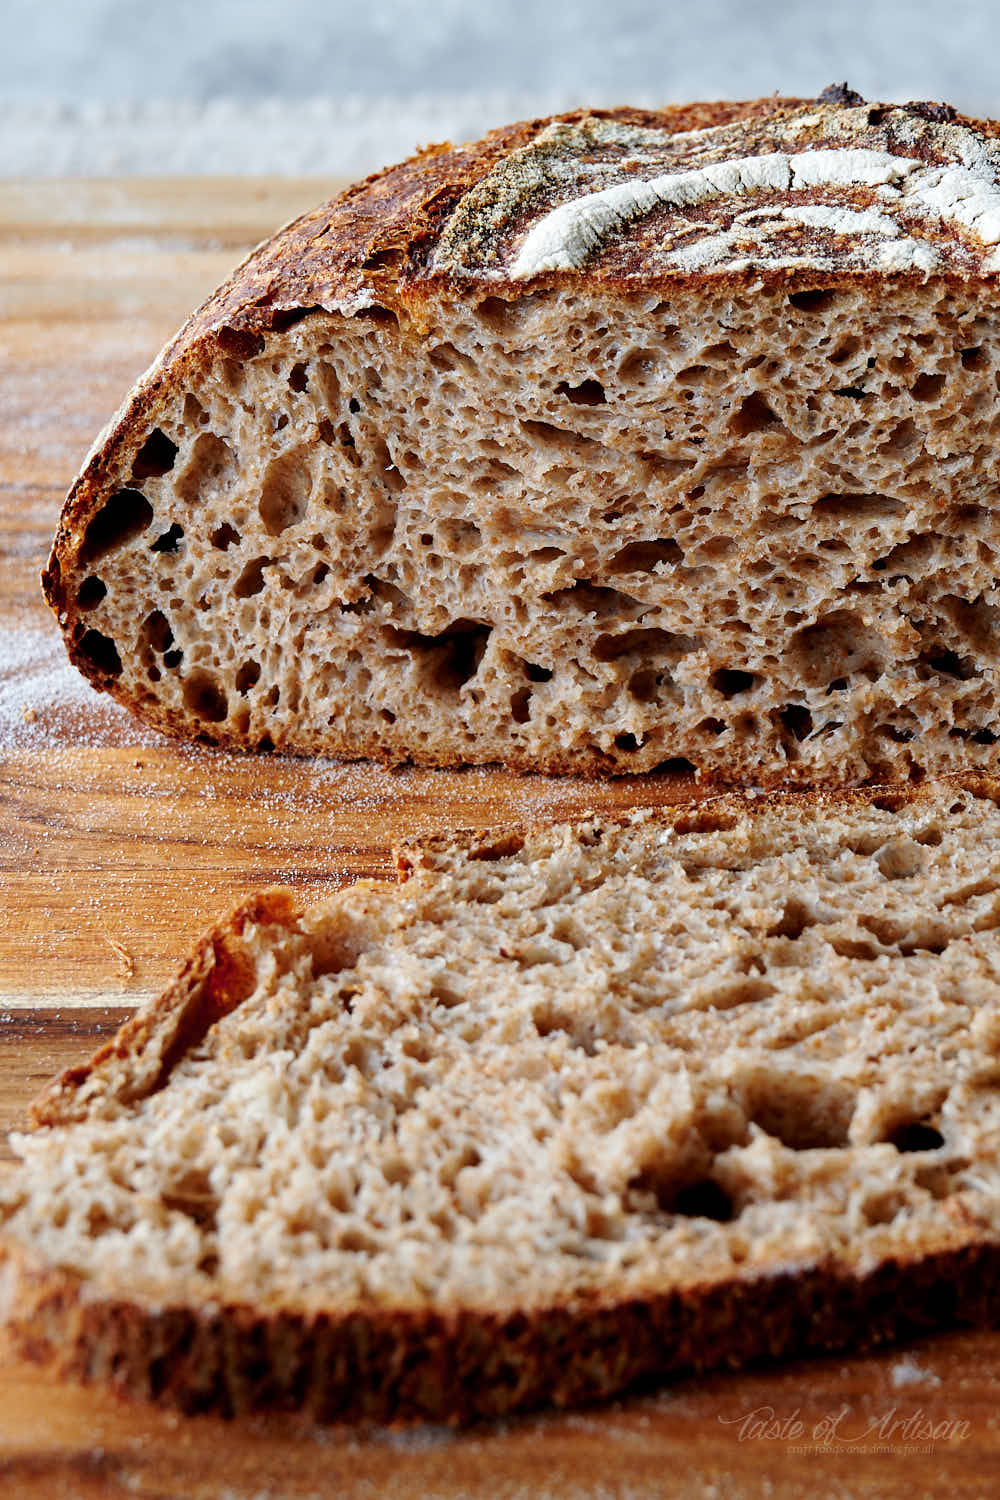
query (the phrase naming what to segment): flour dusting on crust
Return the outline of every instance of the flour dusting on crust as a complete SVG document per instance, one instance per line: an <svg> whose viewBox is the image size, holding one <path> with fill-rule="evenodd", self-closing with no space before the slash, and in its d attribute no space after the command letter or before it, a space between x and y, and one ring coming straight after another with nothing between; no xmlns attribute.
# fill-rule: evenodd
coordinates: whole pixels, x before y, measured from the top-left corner
<svg viewBox="0 0 1000 1500"><path fill-rule="evenodd" d="M753 266L932 273L952 267L970 275L1000 271L1000 155L994 142L967 125L925 118L906 107L807 107L779 109L761 119L678 133L596 117L554 122L505 158L459 201L442 234L433 262L434 271L499 281L587 269L590 274L638 277L675 272L729 272Z"/></svg>

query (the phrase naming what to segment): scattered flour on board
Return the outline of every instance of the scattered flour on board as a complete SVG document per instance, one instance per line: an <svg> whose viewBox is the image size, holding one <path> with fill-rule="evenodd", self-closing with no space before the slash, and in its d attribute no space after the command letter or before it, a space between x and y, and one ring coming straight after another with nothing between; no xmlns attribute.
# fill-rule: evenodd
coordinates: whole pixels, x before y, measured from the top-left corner
<svg viewBox="0 0 1000 1500"><path fill-rule="evenodd" d="M891 1368L890 1375L891 1383L894 1389L900 1389L913 1385L941 1386L941 1378L932 1371L921 1368L910 1354L897 1361Z"/></svg>
<svg viewBox="0 0 1000 1500"><path fill-rule="evenodd" d="M155 745L165 744L164 737L141 726L108 696L97 693L68 660L58 629L35 625L21 626L4 631L0 643L0 755L63 746L96 746L112 743Z"/></svg>

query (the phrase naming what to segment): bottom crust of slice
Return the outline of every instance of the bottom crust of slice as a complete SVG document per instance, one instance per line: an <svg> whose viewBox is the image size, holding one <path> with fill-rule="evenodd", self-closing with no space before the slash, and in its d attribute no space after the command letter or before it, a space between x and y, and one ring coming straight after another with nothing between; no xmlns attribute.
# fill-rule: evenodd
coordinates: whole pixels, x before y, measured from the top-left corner
<svg viewBox="0 0 1000 1500"><path fill-rule="evenodd" d="M7 1244L0 1270L0 1304L14 1351L65 1378L108 1383L126 1397L230 1417L265 1411L295 1411L315 1422L428 1420L459 1425L548 1405L567 1406L599 1401L675 1375L848 1348L860 1350L954 1326L994 1327L1000 1320L1000 1243L964 1243L908 1262L889 1261L860 1276L845 1275L840 1268L810 1267L606 1306L568 1305L501 1318L473 1310L312 1314L280 1309L267 1314L247 1306L148 1307L131 1301L89 1299L74 1275L33 1265L18 1247Z"/></svg>

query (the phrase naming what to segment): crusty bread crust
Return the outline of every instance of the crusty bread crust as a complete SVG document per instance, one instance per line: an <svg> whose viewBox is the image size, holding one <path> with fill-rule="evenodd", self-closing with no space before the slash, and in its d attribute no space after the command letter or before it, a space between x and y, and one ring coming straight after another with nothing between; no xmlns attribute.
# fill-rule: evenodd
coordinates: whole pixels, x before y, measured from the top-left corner
<svg viewBox="0 0 1000 1500"><path fill-rule="evenodd" d="M1000 1316L1000 1245L978 1243L972 1227L954 1230L953 1243L907 1262L889 1263L859 1277L821 1268L674 1291L624 1304L572 1303L531 1314L493 1318L480 1312L368 1312L311 1316L284 1310L269 1313L249 1306L151 1307L126 1299L92 1301L76 1276L32 1264L20 1248L8 1246L0 1269L0 1305L19 1353L69 1380L111 1382L123 1396L227 1416L288 1409L316 1422L432 1420L457 1425L546 1405L567 1406L599 1401L645 1382L684 1373L851 1347L862 1350L950 1326L990 1327Z"/></svg>
<svg viewBox="0 0 1000 1500"><path fill-rule="evenodd" d="M915 1252L858 1273L835 1263L744 1275L679 1289L668 1284L625 1302L593 1293L514 1315L463 1306L383 1308L376 1304L308 1313L292 1308L201 1301L195 1294L185 1305L97 1294L81 1276L42 1263L12 1239L0 1240L0 1312L20 1353L73 1379L110 1381L125 1395L229 1415L264 1409L295 1409L318 1421L424 1419L465 1422L540 1405L585 1403L675 1373L845 1347L866 1347L953 1324L985 1326L1000 1318L1000 1245L986 1225L961 1212L945 1213ZM36 1128L67 1124L99 1108L101 1096L124 1102L164 1086L187 1047L195 1046L213 1020L238 1007L247 994L246 928L265 926L273 943L299 931L301 908L289 892L274 889L246 901L207 936L166 993L133 1019L85 1065L66 1072L42 1094L32 1110ZM931 800L932 785L772 797L725 796L652 814L660 825L679 834L714 831L731 817L793 802L819 812L869 806L897 810ZM449 835L397 854L403 880L447 854L496 859L514 852L534 828ZM1000 779L977 775L948 780L1000 802Z"/></svg>
<svg viewBox="0 0 1000 1500"><path fill-rule="evenodd" d="M247 925L293 929L302 909L292 890L276 887L252 894L237 905L202 940L165 992L130 1018L87 1062L67 1069L42 1090L29 1107L31 1120L36 1127L67 1124L86 1115L86 1099L97 1086L110 1098L122 1103L144 1097L162 1087L175 1063L218 1019L235 1009L253 988L253 969L241 939Z"/></svg>

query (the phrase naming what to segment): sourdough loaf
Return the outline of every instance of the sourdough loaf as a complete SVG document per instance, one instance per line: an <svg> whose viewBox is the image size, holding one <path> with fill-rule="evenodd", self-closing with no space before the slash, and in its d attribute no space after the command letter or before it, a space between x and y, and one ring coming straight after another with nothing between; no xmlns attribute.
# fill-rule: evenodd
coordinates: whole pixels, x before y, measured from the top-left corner
<svg viewBox="0 0 1000 1500"><path fill-rule="evenodd" d="M166 349L97 444L69 495L44 581L74 661L89 677L159 728L235 746L586 772L645 771L669 761L707 780L847 782L997 765L998 549L1000 158L996 127L933 105L868 105L841 89L821 99L582 113L510 126L469 147L433 147L299 219L253 253Z"/></svg>
<svg viewBox="0 0 1000 1500"><path fill-rule="evenodd" d="M403 855L401 885L359 884L306 911L282 891L255 897L206 939L169 991L91 1060L54 1083L35 1106L36 1129L12 1141L23 1163L0 1183L0 1307L17 1344L69 1372L192 1408L299 1407L319 1418L468 1418L611 1395L641 1378L810 1349L866 1344L950 1322L994 1320L1000 1303L1000 782L972 779L885 791L749 800L728 796L691 808L498 835L447 838Z"/></svg>

